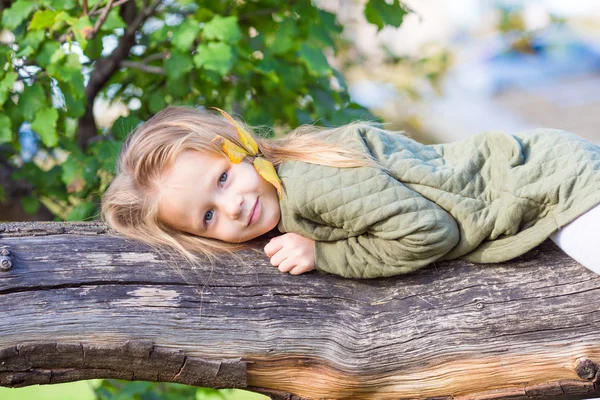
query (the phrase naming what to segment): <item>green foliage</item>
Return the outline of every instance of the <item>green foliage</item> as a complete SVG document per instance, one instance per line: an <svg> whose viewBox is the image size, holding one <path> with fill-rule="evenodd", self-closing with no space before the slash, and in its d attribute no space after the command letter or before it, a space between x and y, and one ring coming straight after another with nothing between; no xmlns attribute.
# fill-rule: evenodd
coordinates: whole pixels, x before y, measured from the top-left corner
<svg viewBox="0 0 600 400"><path fill-rule="evenodd" d="M385 25L390 25L398 28L402 23L404 15L408 12L401 8L398 0L393 0L393 4L389 4L384 0L369 0L365 9L365 16L370 23L377 25L378 31L384 28Z"/></svg>
<svg viewBox="0 0 600 400"><path fill-rule="evenodd" d="M98 400L214 400L227 399L226 394L231 391L226 389L222 390L218 390L209 388L200 388L192 386L180 384L155 383L139 381L126 381L110 379L103 381L101 385L94 389L96 395Z"/></svg>
<svg viewBox="0 0 600 400"><path fill-rule="evenodd" d="M139 123L168 105L216 106L228 110L235 109L250 124L276 125L286 129L315 121L325 126L345 124L358 117L376 119L367 110L350 100L343 76L330 65L323 52L327 49L337 52L343 27L338 24L334 14L318 8L309 0L282 2L263 0L242 3L183 0L162 4L137 28L134 39L136 51L132 48L122 60L127 66L114 70L101 88L90 97L85 84L97 75L96 66L115 49L105 47L105 38L123 42L126 29L137 16L127 17L122 5L112 8L100 25L99 19L107 3L103 0L88 0L88 14L83 13L82 2L71 0L17 0L1 12L2 29L9 29L14 35L14 42L0 48L0 141L16 155L20 150L18 130L27 121L39 137L41 148L47 151L51 165L42 166L30 160L13 178L23 176L35 184L34 197L52 205L57 219L88 219L97 217L99 197L112 178L115 159L123 139ZM141 107L115 122L111 129L97 129L94 145L77 149L78 124L86 115L86 103L97 96L127 103L133 99L139 100ZM370 0L365 9L366 17L380 29L386 25L398 26L406 12L397 1L390 5L383 0ZM36 179L50 173L50 167L58 169L59 180ZM25 198L26 210L36 210L40 204ZM135 11L138 15L147 2L134 0ZM61 152L69 154L65 160L51 157ZM340 89L332 89L332 79L336 79ZM86 58L79 57L77 47Z"/></svg>
<svg viewBox="0 0 600 400"><path fill-rule="evenodd" d="M102 21L107 0L15 0L0 11L0 28L15 36L13 42L0 46L0 145L7 160L17 158L20 152L19 131L23 123L29 123L40 139L39 145L46 158L44 162L26 161L11 178L28 180L35 187L32 195L22 199L23 207L31 214L38 209L41 201L55 213L57 220L97 219L100 197L113 177L116 159L126 135L140 123L168 105L215 106L229 111L235 110L250 124L282 127L288 129L313 121L326 126L346 124L358 117L376 119L369 111L351 101L343 75L330 65L324 51L337 53L343 28L332 13L318 8L309 0L286 2L259 0L249 2L185 0L165 1L136 27L133 22L152 1L133 0L110 9ZM97 393L104 399L177 399L197 396L201 389L172 387L161 394L162 386L137 382L120 391L121 384L105 382ZM126 104L135 99L141 106L115 121L109 129L97 129L94 138L81 145L82 121L91 119L91 104L97 96ZM400 26L405 11L396 0L391 5L382 0L370 0L365 9L368 20L380 29L387 25ZM132 45L122 56L112 59L117 67L100 79L107 59L116 54L111 42ZM89 83L102 81L97 90ZM88 13L84 13L83 4L88 4ZM0 189L0 201L6 196Z"/></svg>

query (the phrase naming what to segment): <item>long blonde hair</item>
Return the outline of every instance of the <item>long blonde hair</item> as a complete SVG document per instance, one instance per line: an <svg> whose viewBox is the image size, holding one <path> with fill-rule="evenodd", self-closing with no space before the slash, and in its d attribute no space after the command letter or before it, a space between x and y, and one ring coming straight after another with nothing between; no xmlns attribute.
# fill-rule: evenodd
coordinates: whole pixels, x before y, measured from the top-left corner
<svg viewBox="0 0 600 400"><path fill-rule="evenodd" d="M160 188L161 174L172 166L179 155L184 151L190 149L226 156L213 137L218 134L243 147L233 126L224 118L216 113L192 107L172 106L159 112L132 132L125 141L117 161L115 177L102 197L100 219L121 235L141 241L160 251L173 250L192 264L206 262L199 254L203 255L213 264L219 254L226 252L244 265L243 259L235 251L248 245L228 243L214 239L201 237L174 229L158 219L160 196L156 195ZM388 172L373 156L350 146L349 140L327 141L339 134L346 138L344 133L365 127L380 126L384 124L367 121L360 121L330 129L309 125L302 125L281 139L269 139L257 135L254 129L240 120L235 120L254 137L261 153L276 167L287 160L295 160L341 168L362 167L378 167Z"/></svg>

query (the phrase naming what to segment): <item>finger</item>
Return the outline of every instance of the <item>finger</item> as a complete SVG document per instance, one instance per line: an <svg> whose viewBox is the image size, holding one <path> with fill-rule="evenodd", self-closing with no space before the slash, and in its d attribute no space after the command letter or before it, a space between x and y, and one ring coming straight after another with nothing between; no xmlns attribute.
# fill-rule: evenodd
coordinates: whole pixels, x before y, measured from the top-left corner
<svg viewBox="0 0 600 400"><path fill-rule="evenodd" d="M273 266L278 266L287 259L287 252L283 249L279 249L275 254L270 257L270 261Z"/></svg>
<svg viewBox="0 0 600 400"><path fill-rule="evenodd" d="M290 270L289 273L291 275L298 275L302 273L303 272L300 266L296 266Z"/></svg>
<svg viewBox="0 0 600 400"><path fill-rule="evenodd" d="M275 241L271 240L264 248L264 250L267 256L271 257L276 253L283 247L283 243L280 241Z"/></svg>
<svg viewBox="0 0 600 400"><path fill-rule="evenodd" d="M294 262L288 259L284 259L280 264L278 268L282 273L288 272L293 269L296 265Z"/></svg>
<svg viewBox="0 0 600 400"><path fill-rule="evenodd" d="M306 266L302 266L298 265L291 269L289 272L292 275L299 275L308 271L309 270Z"/></svg>

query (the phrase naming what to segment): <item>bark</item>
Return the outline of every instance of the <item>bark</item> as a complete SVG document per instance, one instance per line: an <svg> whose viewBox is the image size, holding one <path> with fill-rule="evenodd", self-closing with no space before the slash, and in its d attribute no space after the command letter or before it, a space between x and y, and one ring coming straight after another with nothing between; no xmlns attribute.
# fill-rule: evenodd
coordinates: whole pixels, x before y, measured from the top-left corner
<svg viewBox="0 0 600 400"><path fill-rule="evenodd" d="M96 97L111 77L119 68L121 64L129 55L131 48L135 43L135 33L140 29L143 24L155 11L162 1L158 0L153 0L152 4L143 8L138 12L134 1L128 2L121 5L121 16L127 24L124 34L120 38L117 46L110 55L97 61L94 69L90 74L90 78L88 84L85 89L86 95L86 101L85 112L79 121L77 136L77 144L84 152L87 147L89 142L97 133L97 128L93 113L93 105Z"/></svg>
<svg viewBox="0 0 600 400"><path fill-rule="evenodd" d="M272 233L252 241L241 251L249 265L238 265L229 257L223 257L217 265L191 269L177 257L153 250L144 244L115 235L102 223L22 223L0 224L0 308L0 385L12 387L99 378L176 382L215 388L239 388L267 394L273 398L396 399L577 399L600 397L598 385L600 354L600 277L571 259L549 240L521 257L500 264L474 264L454 260L437 263L407 275L369 280L347 279L314 271L298 276L280 273L261 252ZM184 275L179 275L172 266L177 265Z"/></svg>

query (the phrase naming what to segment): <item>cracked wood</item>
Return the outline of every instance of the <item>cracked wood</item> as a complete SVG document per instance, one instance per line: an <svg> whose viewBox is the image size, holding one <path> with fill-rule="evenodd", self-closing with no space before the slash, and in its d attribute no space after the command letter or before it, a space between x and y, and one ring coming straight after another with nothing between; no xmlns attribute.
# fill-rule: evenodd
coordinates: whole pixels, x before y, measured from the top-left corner
<svg viewBox="0 0 600 400"><path fill-rule="evenodd" d="M236 387L267 394L273 398L402 399L426 398L447 399L571 399L599 397L597 364L600 360L600 277L568 257L549 240L516 260L498 264L473 264L461 261L444 261L403 276L355 281L313 271L299 276L279 273L266 256L258 257L250 248L262 250L269 236L248 242L245 267L224 256L218 265L192 270L175 257L155 252L143 244L112 235L110 229L101 223L0 223L0 247L9 250L13 266L0 275L0 385L15 386L64 382L99 377L187 383L210 387ZM171 266L175 262L185 274L182 278Z"/></svg>

